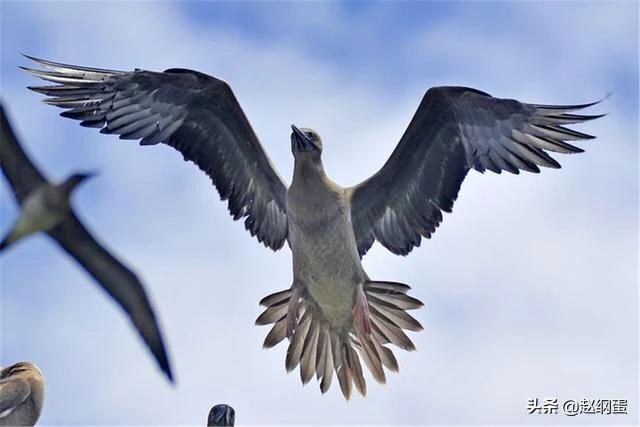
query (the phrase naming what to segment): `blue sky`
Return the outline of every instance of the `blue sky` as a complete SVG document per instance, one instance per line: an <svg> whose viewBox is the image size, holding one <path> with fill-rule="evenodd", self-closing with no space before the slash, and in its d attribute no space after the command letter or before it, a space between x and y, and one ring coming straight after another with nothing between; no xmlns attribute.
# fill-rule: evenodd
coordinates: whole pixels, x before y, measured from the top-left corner
<svg viewBox="0 0 640 427"><path fill-rule="evenodd" d="M170 350L178 386L169 387L122 314L89 279L42 235L20 243L0 259L0 364L26 359L39 363L47 377L47 400L40 423L47 425L92 424L204 424L209 407L223 401L235 406L240 424L587 424L638 423L638 380L638 5L634 2L376 2L339 3L23 2L1 2L1 94L18 133L32 157L51 178L61 179L73 170L98 168L102 175L79 190L73 203L98 237L140 273L159 314ZM427 306L415 314L426 330L413 336L418 352L396 352L401 368L383 387L368 377L368 396L345 403L336 388L323 397L314 382L302 388L297 373L284 373L284 345L266 351L260 347L267 330L253 325L262 296L291 285L289 249L274 254L254 242L240 223L233 223L207 177L168 147L145 148L88 130L60 117L24 87L38 83L16 67L28 64L20 52L69 63L117 69L185 67L228 80L279 172L290 182L293 163L288 144L289 123L316 128L323 137L325 170L338 184L351 185L374 173L390 154L428 87L443 84L473 86L497 96L541 103L581 103L613 95L592 111L610 115L577 129L599 136L580 155L555 157L564 167L534 175L468 175L454 209L433 237L404 259L375 246L363 261L371 277L408 283ZM527 416L526 401L533 397L567 399L629 399L631 415L614 419L603 416ZM5 184L0 186L1 227L5 231L18 213Z"/></svg>

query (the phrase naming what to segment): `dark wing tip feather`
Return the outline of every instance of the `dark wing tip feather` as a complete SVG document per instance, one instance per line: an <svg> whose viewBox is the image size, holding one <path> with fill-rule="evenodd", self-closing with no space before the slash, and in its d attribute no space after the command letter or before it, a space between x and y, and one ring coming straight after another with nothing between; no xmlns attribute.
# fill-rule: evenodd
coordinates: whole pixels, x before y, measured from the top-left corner
<svg viewBox="0 0 640 427"><path fill-rule="evenodd" d="M556 115L554 114L550 114L546 115L547 118L555 122L564 124L568 124L585 122L590 121L604 117L608 115L607 113L600 114L594 115L582 115L567 113L561 113Z"/></svg>
<svg viewBox="0 0 640 427"><path fill-rule="evenodd" d="M21 52L21 55L34 62L44 65L51 63L52 62L44 59L43 59Z"/></svg>
<svg viewBox="0 0 640 427"><path fill-rule="evenodd" d="M56 68L65 69L69 71L84 72L98 73L121 74L127 73L124 71L108 69L103 69L91 67L80 66L57 62L40 58L23 53L22 54L23 56L36 63L45 67L54 69ZM19 67L24 69L26 67Z"/></svg>
<svg viewBox="0 0 640 427"><path fill-rule="evenodd" d="M174 376L167 356L163 348L163 356L165 356L161 359L157 359L159 360L159 365L161 369L166 375L170 383L174 385L176 384L176 381ZM157 358L160 355L156 355Z"/></svg>
<svg viewBox="0 0 640 427"><path fill-rule="evenodd" d="M542 104L532 104L535 108L553 111L557 111L561 110L568 111L573 111L587 108L599 104L610 97L612 94L612 92L608 92L605 96L600 99L596 101L587 103L570 105L564 105ZM604 115L600 115L600 117Z"/></svg>

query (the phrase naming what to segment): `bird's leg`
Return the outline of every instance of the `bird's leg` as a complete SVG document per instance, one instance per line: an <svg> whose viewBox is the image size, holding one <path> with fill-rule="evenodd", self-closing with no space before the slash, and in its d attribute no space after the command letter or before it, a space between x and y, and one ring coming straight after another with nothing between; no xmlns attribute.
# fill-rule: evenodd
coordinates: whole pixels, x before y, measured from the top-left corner
<svg viewBox="0 0 640 427"><path fill-rule="evenodd" d="M357 326L362 333L369 334L371 333L371 324L369 308L368 301L366 296L364 292L363 285L359 284L356 289L355 302L354 307L352 311Z"/></svg>
<svg viewBox="0 0 640 427"><path fill-rule="evenodd" d="M294 332L298 322L298 315L299 301L301 293L301 287L298 283L294 282L292 286L292 291L290 296L289 303L287 313L287 320L286 335L289 339L293 338Z"/></svg>

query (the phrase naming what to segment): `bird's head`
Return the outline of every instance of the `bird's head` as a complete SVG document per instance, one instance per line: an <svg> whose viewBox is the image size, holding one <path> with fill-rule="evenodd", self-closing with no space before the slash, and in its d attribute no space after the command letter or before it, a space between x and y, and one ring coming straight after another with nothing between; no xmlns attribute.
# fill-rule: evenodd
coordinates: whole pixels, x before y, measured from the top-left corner
<svg viewBox="0 0 640 427"><path fill-rule="evenodd" d="M292 130L291 139L291 144L292 152L296 158L300 156L309 157L313 159L319 160L322 152L322 142L320 137L317 132L312 129L304 128L299 129L295 125L291 125Z"/></svg>
<svg viewBox="0 0 640 427"><path fill-rule="evenodd" d="M30 371L42 375L42 373L38 367L34 364L30 362L19 362L2 369L0 369L0 378L4 378L23 372L28 372Z"/></svg>
<svg viewBox="0 0 640 427"><path fill-rule="evenodd" d="M217 404L209 411L207 426L234 426L235 420L235 412L233 408L228 405L224 404Z"/></svg>
<svg viewBox="0 0 640 427"><path fill-rule="evenodd" d="M85 172L74 173L70 176L64 181L63 186L66 190L70 192L74 189L81 183L92 177L96 176L98 173L95 171L89 171Z"/></svg>

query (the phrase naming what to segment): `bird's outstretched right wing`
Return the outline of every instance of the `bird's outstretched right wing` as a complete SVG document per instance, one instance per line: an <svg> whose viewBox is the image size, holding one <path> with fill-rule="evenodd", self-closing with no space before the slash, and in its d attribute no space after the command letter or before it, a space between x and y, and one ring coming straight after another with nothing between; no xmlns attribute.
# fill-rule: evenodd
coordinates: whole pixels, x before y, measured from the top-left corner
<svg viewBox="0 0 640 427"><path fill-rule="evenodd" d="M97 242L72 212L61 224L48 233L55 241L79 263L124 310L128 315L145 342L155 357L161 369L166 373L170 380L173 379L167 354L158 323L142 284L135 274L126 267Z"/></svg>
<svg viewBox="0 0 640 427"><path fill-rule="evenodd" d="M421 242L422 237L429 238L442 220L442 211L450 212L461 185L468 171L473 168L481 172L488 170L499 174L503 170L516 174L521 170L537 173L540 166L558 169L561 165L546 152L576 153L584 150L567 143L566 140L586 140L594 137L562 126L600 118L602 115L580 115L571 112L596 104L568 105L539 105L522 103L516 100L495 98L484 92L464 87L436 87L428 90L407 129L385 165L372 177L349 189L352 203L351 214L359 254L363 256L376 240L395 254L406 255Z"/></svg>
<svg viewBox="0 0 640 427"><path fill-rule="evenodd" d="M46 179L31 161L23 150L18 142L9 122L4 109L4 105L0 102L0 123L1 127L0 144L0 167L9 182L18 203L22 204L26 197L35 189L47 183Z"/></svg>
<svg viewBox="0 0 640 427"><path fill-rule="evenodd" d="M181 69L171 69L161 72L138 70L127 72L83 67L30 58L46 69L25 69L36 76L59 85L31 87L34 91L50 96L44 102L66 109L61 116L79 120L83 126L101 128L101 133L116 134L122 139L140 140L141 145L164 143L181 152L185 159L193 162L210 177L222 200L228 200L228 209L235 220L246 217L245 226L249 232L265 245L274 250L281 248L286 240L288 231L285 200L286 186L266 154L228 84L221 80L196 71Z"/></svg>

